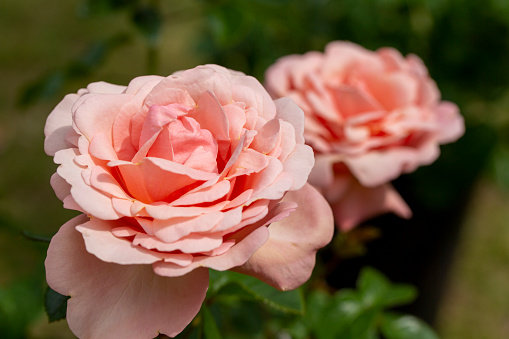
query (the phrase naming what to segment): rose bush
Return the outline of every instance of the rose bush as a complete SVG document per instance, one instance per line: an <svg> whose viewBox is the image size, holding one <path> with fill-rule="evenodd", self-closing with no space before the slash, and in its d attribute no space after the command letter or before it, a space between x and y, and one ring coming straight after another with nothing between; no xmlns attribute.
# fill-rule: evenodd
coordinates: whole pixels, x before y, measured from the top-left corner
<svg viewBox="0 0 509 339"><path fill-rule="evenodd" d="M328 44L324 53L310 52L303 55L292 55L281 58L266 71L266 87L274 98L286 96L294 99L306 114L305 140L315 150L316 164L310 176L310 183L320 188L333 207L337 224L344 230L350 229L363 220L381 213L392 211L403 217L410 217L411 211L389 182L403 173L414 171L418 166L432 163L439 156L439 145L454 141L464 133L464 123L457 106L453 103L440 100L440 93L422 61L416 55L410 55L405 58L397 51L391 48L382 48L374 52L349 42L336 41Z"/></svg>
<svg viewBox="0 0 509 339"><path fill-rule="evenodd" d="M219 271L231 269L254 276L281 290L296 288L308 279L314 266L316 251L330 241L333 231L333 217L326 200L306 182L314 162L312 149L303 142L304 115L292 100L285 98L273 101L259 82L253 78L215 65L207 65L177 73L168 77L148 76L134 78L127 87L95 82L76 94L68 94L49 115L45 129L45 150L60 165L50 181L64 207L84 212L62 226L51 242L45 264L49 286L61 294L69 295L67 318L71 330L81 338L152 338L162 333L173 337L183 330L198 312L208 287L208 267Z"/></svg>

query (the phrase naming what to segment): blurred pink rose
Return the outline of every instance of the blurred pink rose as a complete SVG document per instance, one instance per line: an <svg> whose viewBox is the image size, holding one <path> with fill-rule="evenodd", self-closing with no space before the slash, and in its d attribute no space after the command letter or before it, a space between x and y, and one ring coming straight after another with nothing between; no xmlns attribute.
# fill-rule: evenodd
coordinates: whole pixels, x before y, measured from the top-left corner
<svg viewBox="0 0 509 339"><path fill-rule="evenodd" d="M324 53L314 52L283 57L268 69L266 75L266 87L273 97L290 96L304 111L306 116L305 135L306 142L315 150L316 164L310 176L310 183L320 188L333 207L337 224L344 230L350 229L365 219L383 213L391 211L405 218L411 217L411 211L389 182L403 173L413 172L418 166L432 163L439 155L439 144L455 141L464 133L464 123L455 103L440 101L440 93L422 61L416 55L410 55L405 58L397 51L391 48L382 48L375 52L367 50L353 43L338 41L328 44Z"/></svg>
<svg viewBox="0 0 509 339"><path fill-rule="evenodd" d="M210 64L178 73L168 77L149 76L134 78L127 87L95 82L76 94L67 95L48 117L45 129L45 150L60 165L50 181L58 197L64 201L64 207L84 212L63 226L51 241L46 262L48 284L59 293L69 296L67 319L70 327L77 336L85 338L152 338L162 333L173 337L183 330L198 312L208 287L208 267L221 271L231 269L254 276L282 290L296 288L308 279L314 266L316 251L330 241L333 231L332 213L325 199L306 182L314 162L312 149L304 144L303 131L304 114L291 99L272 100L257 79Z"/></svg>

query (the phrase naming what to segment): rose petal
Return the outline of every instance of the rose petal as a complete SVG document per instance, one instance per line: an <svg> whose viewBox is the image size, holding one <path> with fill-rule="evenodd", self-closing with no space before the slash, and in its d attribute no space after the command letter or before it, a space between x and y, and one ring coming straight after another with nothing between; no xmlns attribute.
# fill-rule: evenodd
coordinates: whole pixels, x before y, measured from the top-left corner
<svg viewBox="0 0 509 339"><path fill-rule="evenodd" d="M64 98L53 110L47 118L44 130L45 139L44 144L45 153L51 156L54 156L56 152L69 147L66 141L66 136L68 133L73 131L72 126L72 116L71 109L79 96L76 94L67 94Z"/></svg>
<svg viewBox="0 0 509 339"><path fill-rule="evenodd" d="M184 276L175 278L165 278L155 275L150 265L120 265L103 262L87 252L80 234L74 227L87 220L86 216L79 216L66 223L53 238L48 249L48 256L45 263L47 280L50 287L61 294L71 296L67 308L67 321L74 334L81 338L98 339L102 338L149 339L156 337L160 333L173 337L182 331L191 321L198 312L204 299L208 286L208 273L206 269L198 269Z"/></svg>
<svg viewBox="0 0 509 339"><path fill-rule="evenodd" d="M79 153L77 149L65 149L57 152L54 159L55 163L62 165L57 168L57 173L71 185L71 193L74 200L84 211L100 219L109 220L118 219L120 216L113 208L110 196L99 191L90 186L85 183L82 176L83 168L75 161ZM89 161L92 167L92 165L89 155L80 159Z"/></svg>
<svg viewBox="0 0 509 339"><path fill-rule="evenodd" d="M333 216L327 201L310 185L308 184L298 191L293 191L286 194L284 201L295 201L300 206L290 216L269 226L270 235L268 240L261 248L256 251L244 265L233 270L253 276L281 290L288 290L296 288L305 282L311 275L315 262L316 251L330 242L333 234Z"/></svg>
<svg viewBox="0 0 509 339"><path fill-rule="evenodd" d="M151 251L135 246L129 241L118 238L112 233L113 229L126 225L120 221L104 221L93 217L91 220L76 227L76 228L83 236L87 251L103 261L120 264L150 264L163 259L155 252Z"/></svg>
<svg viewBox="0 0 509 339"><path fill-rule="evenodd" d="M412 211L390 183L374 187L367 187L363 186L354 178L352 178L349 186L340 199L336 200L333 204L333 209L336 222L339 228L343 231L348 231L367 219L383 214L391 212L403 218L408 219L412 216Z"/></svg>

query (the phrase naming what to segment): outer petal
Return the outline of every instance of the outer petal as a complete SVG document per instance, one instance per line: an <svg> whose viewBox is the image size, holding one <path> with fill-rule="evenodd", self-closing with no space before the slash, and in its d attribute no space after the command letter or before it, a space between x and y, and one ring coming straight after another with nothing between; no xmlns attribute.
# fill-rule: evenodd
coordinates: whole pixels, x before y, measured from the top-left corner
<svg viewBox="0 0 509 339"><path fill-rule="evenodd" d="M397 178L400 174L412 172L420 165L426 165L431 163L436 160L440 152L438 145L434 143L422 143L418 148L408 147L403 147L390 149L376 150L370 152L359 156L346 158L344 162L355 176L364 186L375 187L383 184Z"/></svg>
<svg viewBox="0 0 509 339"><path fill-rule="evenodd" d="M391 212L403 218L409 219L412 215L411 210L402 198L390 184L384 184L373 188L362 186L353 176L349 186L340 199L333 203L333 209L336 222L339 228L343 231L348 231L355 227L363 221L375 216Z"/></svg>
<svg viewBox="0 0 509 339"><path fill-rule="evenodd" d="M444 101L437 107L438 121L439 132L438 135L438 141L442 144L453 142L455 141L463 135L465 131L465 125L463 117L459 113L459 108L455 104L450 102Z"/></svg>
<svg viewBox="0 0 509 339"><path fill-rule="evenodd" d="M110 262L120 264L151 264L157 261L162 260L162 256L158 256L157 253L134 245L129 241L117 237L112 234L112 229L118 227L125 226L121 221L106 221L95 218L76 227L81 234L82 233L85 245L88 252L95 255L96 257L105 262Z"/></svg>
<svg viewBox="0 0 509 339"><path fill-rule="evenodd" d="M173 337L182 331L190 322L198 312L204 299L208 285L208 273L206 269L198 269L184 276L175 278L164 278L153 273L151 265L121 265L105 263L87 252L80 233L74 228L88 219L83 214L66 223L52 239L45 264L48 284L56 291L64 295L70 295L67 311L67 320L71 329L76 336L89 339L100 338L120 338L127 339L154 338L160 333Z"/></svg>
<svg viewBox="0 0 509 339"><path fill-rule="evenodd" d="M244 265L233 270L253 276L281 290L288 290L296 288L305 282L311 275L315 262L315 252L330 242L334 229L332 212L327 202L311 185L306 184L302 189L287 193L283 201L295 201L300 206L290 216L269 226L269 240L259 249L250 258Z"/></svg>
<svg viewBox="0 0 509 339"><path fill-rule="evenodd" d="M54 159L57 164L61 164L57 170L58 175L62 177L68 184L72 186L70 190L75 202L81 209L94 216L101 219L108 220L117 219L121 217L113 208L110 196L103 193L86 184L82 175L84 171L82 166L76 163L76 158L79 156L78 149L65 149L57 152ZM87 155L82 159L90 160Z"/></svg>
<svg viewBox="0 0 509 339"><path fill-rule="evenodd" d="M53 110L47 118L44 130L45 137L44 148L45 152L50 156L54 156L56 152L69 147L65 140L67 133L72 130L72 117L71 108L79 97L77 94L67 94L64 98Z"/></svg>

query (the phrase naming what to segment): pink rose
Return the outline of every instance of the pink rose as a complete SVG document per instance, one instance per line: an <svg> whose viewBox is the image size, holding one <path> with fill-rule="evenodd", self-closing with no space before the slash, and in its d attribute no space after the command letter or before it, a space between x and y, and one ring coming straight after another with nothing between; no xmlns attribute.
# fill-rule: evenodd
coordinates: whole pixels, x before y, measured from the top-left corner
<svg viewBox="0 0 509 339"><path fill-rule="evenodd" d="M174 337L187 326L200 309L208 287L208 267L219 271L231 269L254 276L282 290L296 288L308 279L314 266L316 251L330 241L333 231L332 213L325 199L306 182L314 163L312 149L304 144L303 131L304 114L290 98L273 101L256 79L211 64L177 73L168 77L149 76L134 78L127 87L103 83L94 83L74 94L67 95L48 117L45 129L45 150L60 165L50 181L58 197L63 200L65 207L85 213L64 224L51 241L46 262L48 285L59 293L70 296L66 318L72 331L81 338L152 338L161 333Z"/></svg>
<svg viewBox="0 0 509 339"><path fill-rule="evenodd" d="M344 230L350 229L364 219L386 212L392 211L403 217L410 217L411 211L400 196L388 182L402 174L414 171L419 166L432 163L439 155L439 144L455 141L464 133L464 123L455 103L440 101L440 93L422 61L416 55L410 55L405 58L397 51L391 48L382 48L375 52L367 50L353 43L339 41L328 44L324 53L314 52L283 57L266 71L266 86L273 97L287 96L294 99L306 114L305 140L315 150L316 164L310 177L310 182L320 188L333 206L337 223Z"/></svg>

